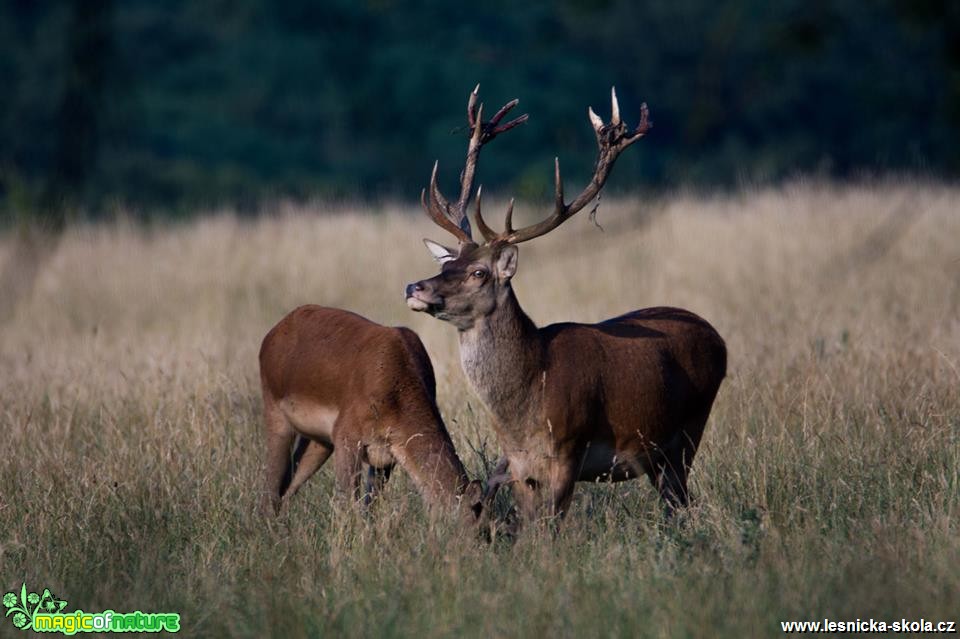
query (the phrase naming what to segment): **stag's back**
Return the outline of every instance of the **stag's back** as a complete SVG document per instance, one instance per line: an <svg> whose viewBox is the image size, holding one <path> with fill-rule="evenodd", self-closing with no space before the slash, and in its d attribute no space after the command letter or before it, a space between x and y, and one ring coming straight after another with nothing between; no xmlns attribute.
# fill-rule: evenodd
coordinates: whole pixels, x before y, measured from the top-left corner
<svg viewBox="0 0 960 639"><path fill-rule="evenodd" d="M680 386L689 385L689 392L713 398L726 373L727 356L725 343L717 331L706 320L687 310L669 307L654 307L639 310L611 319L596 325L599 330L611 336L621 333L635 338L623 352L625 356L635 358L656 357L663 374L675 376L682 375L684 380L676 380Z"/></svg>
<svg viewBox="0 0 960 639"><path fill-rule="evenodd" d="M548 326L541 330L545 343L547 360L545 368L551 376L553 406L570 408L570 396L579 398L573 405L586 414L603 414L604 424L593 422L596 427L609 432L615 439L632 438L639 427L652 441L672 436L677 425L705 420L726 372L726 349L724 341L710 324L695 314L679 308L656 307L639 310L593 325L564 323Z"/></svg>

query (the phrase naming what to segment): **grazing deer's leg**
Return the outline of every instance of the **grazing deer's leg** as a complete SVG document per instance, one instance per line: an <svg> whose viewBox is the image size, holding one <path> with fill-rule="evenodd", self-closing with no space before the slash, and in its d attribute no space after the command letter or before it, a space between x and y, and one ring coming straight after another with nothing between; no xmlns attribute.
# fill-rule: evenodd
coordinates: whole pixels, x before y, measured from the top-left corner
<svg viewBox="0 0 960 639"><path fill-rule="evenodd" d="M389 455L405 470L431 506L431 514L440 507L452 507L459 503L469 481L446 431L440 433L426 426L419 426L419 422L426 424L432 419L433 411L423 407L411 409L406 423L399 422L397 427L390 429Z"/></svg>
<svg viewBox="0 0 960 639"><path fill-rule="evenodd" d="M370 466L368 469L366 481L366 486L364 498L364 505L369 505L378 494L382 491L389 479L393 469L393 465L377 468Z"/></svg>
<svg viewBox="0 0 960 639"><path fill-rule="evenodd" d="M363 449L360 440L342 437L335 441L334 446L336 453L334 460L335 480L337 490L354 501L359 501L361 497L361 476L363 465ZM342 425L338 428L340 421L339 417L334 427L334 432L346 430Z"/></svg>
<svg viewBox="0 0 960 639"><path fill-rule="evenodd" d="M294 495L307 480L321 468L333 452L333 445L315 440L304 439L302 443L302 450L298 450L299 460L295 454L295 469L289 485L283 495L284 502Z"/></svg>
<svg viewBox="0 0 960 639"><path fill-rule="evenodd" d="M266 453L264 463L264 481L261 505L262 514L274 516L279 513L282 492L285 484L289 481L291 466L290 452L296 435L279 406L265 393L264 406L266 433Z"/></svg>

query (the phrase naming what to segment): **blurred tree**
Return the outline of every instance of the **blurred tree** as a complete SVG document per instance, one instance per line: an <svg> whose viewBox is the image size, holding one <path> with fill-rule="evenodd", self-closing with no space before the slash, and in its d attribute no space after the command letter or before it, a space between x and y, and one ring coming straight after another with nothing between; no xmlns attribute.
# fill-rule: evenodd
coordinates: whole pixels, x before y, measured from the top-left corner
<svg viewBox="0 0 960 639"><path fill-rule="evenodd" d="M100 122L105 110L105 95L112 75L108 70L115 54L112 35L113 23L113 0L71 0L69 18L66 28L67 44L65 66L67 70L64 85L56 115L56 139L50 175L45 191L40 211L51 231L58 232L64 225L66 206L82 198L89 177L96 171L99 148L102 142Z"/></svg>
<svg viewBox="0 0 960 639"><path fill-rule="evenodd" d="M60 204L79 205L95 216L109 202L174 211L227 203L254 206L264 197L416 197L435 157L441 160L441 181L454 183L464 150L463 114L467 92L478 82L489 105L517 96L532 120L485 152L480 178L493 190L540 198L549 192L551 158L558 154L572 183L589 176L595 145L584 113L589 103L605 114L608 87L616 83L627 118L636 117L641 100L648 100L656 127L644 144L623 158L613 189L765 182L810 172L839 177L893 170L956 177L960 171L960 6L947 0L881 0L867 4L830 0L724 0L709 3L698 0L565 0L552 4L489 1L470 10L443 2L261 0L209 1L5 0L0 5L0 137L0 208L57 211Z"/></svg>

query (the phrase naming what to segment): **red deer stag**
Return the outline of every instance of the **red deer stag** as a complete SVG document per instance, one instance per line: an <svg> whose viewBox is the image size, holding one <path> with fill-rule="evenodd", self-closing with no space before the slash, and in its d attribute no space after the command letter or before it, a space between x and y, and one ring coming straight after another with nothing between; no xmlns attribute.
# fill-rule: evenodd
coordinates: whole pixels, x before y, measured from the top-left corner
<svg viewBox="0 0 960 639"><path fill-rule="evenodd" d="M406 470L431 506L462 507L465 521L480 523L482 490L478 481L470 482L443 422L435 401L435 377L429 357L417 335L407 328L382 326L348 311L311 305L297 308L281 320L264 338L259 356L266 431L265 481L262 506L265 514L273 514L334 454L336 487L359 500L363 465L368 466L365 502L383 486L396 462ZM296 437L300 438L291 460Z"/></svg>
<svg viewBox="0 0 960 639"><path fill-rule="evenodd" d="M475 220L485 243L474 242L466 213L481 146L527 117L501 125L500 120L518 101L512 101L485 123L475 89L468 102L468 120L472 130L458 201L448 203L437 186L437 166L421 199L429 218L460 241L456 251L424 240L443 268L438 276L407 285L407 306L453 324L458 330L462 366L471 384L494 417L494 428L505 457L506 478L511 482L523 522L565 513L577 481L620 481L646 474L659 492L669 512L688 503L687 475L727 365L725 343L709 323L687 310L664 307L637 310L597 324L560 323L538 328L521 308L510 282L517 270L519 244L550 232L597 198L619 154L649 131L648 110L644 103L638 128L629 131L621 119L616 94L612 92L612 118L607 125L590 108L588 112L600 148L593 178L569 205L565 201L558 160L555 165L555 203L553 213L541 222L519 229L512 228L512 200L506 212L505 231L496 233L483 221L477 189Z"/></svg>

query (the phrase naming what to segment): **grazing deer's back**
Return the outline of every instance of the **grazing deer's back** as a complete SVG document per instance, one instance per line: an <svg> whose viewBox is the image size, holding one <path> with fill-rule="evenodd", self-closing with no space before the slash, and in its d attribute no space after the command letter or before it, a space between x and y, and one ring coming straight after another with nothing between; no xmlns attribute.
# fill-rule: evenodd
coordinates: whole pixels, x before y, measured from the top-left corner
<svg viewBox="0 0 960 639"><path fill-rule="evenodd" d="M404 359L404 365L416 371L418 379L422 381L431 402L436 403L436 385L435 376L431 361L421 341L414 331L405 327L394 327L396 332L402 343L403 347L401 355Z"/></svg>
<svg viewBox="0 0 960 639"><path fill-rule="evenodd" d="M432 368L419 340L412 331L382 326L351 312L307 304L296 309L283 318L264 338L260 352L260 365L263 384L275 397L294 395L308 395L320 401L339 404L350 394L361 392L369 395L389 392L396 383L402 382L408 386L420 383L432 399L434 384ZM414 372L416 381L411 381L410 372Z"/></svg>

